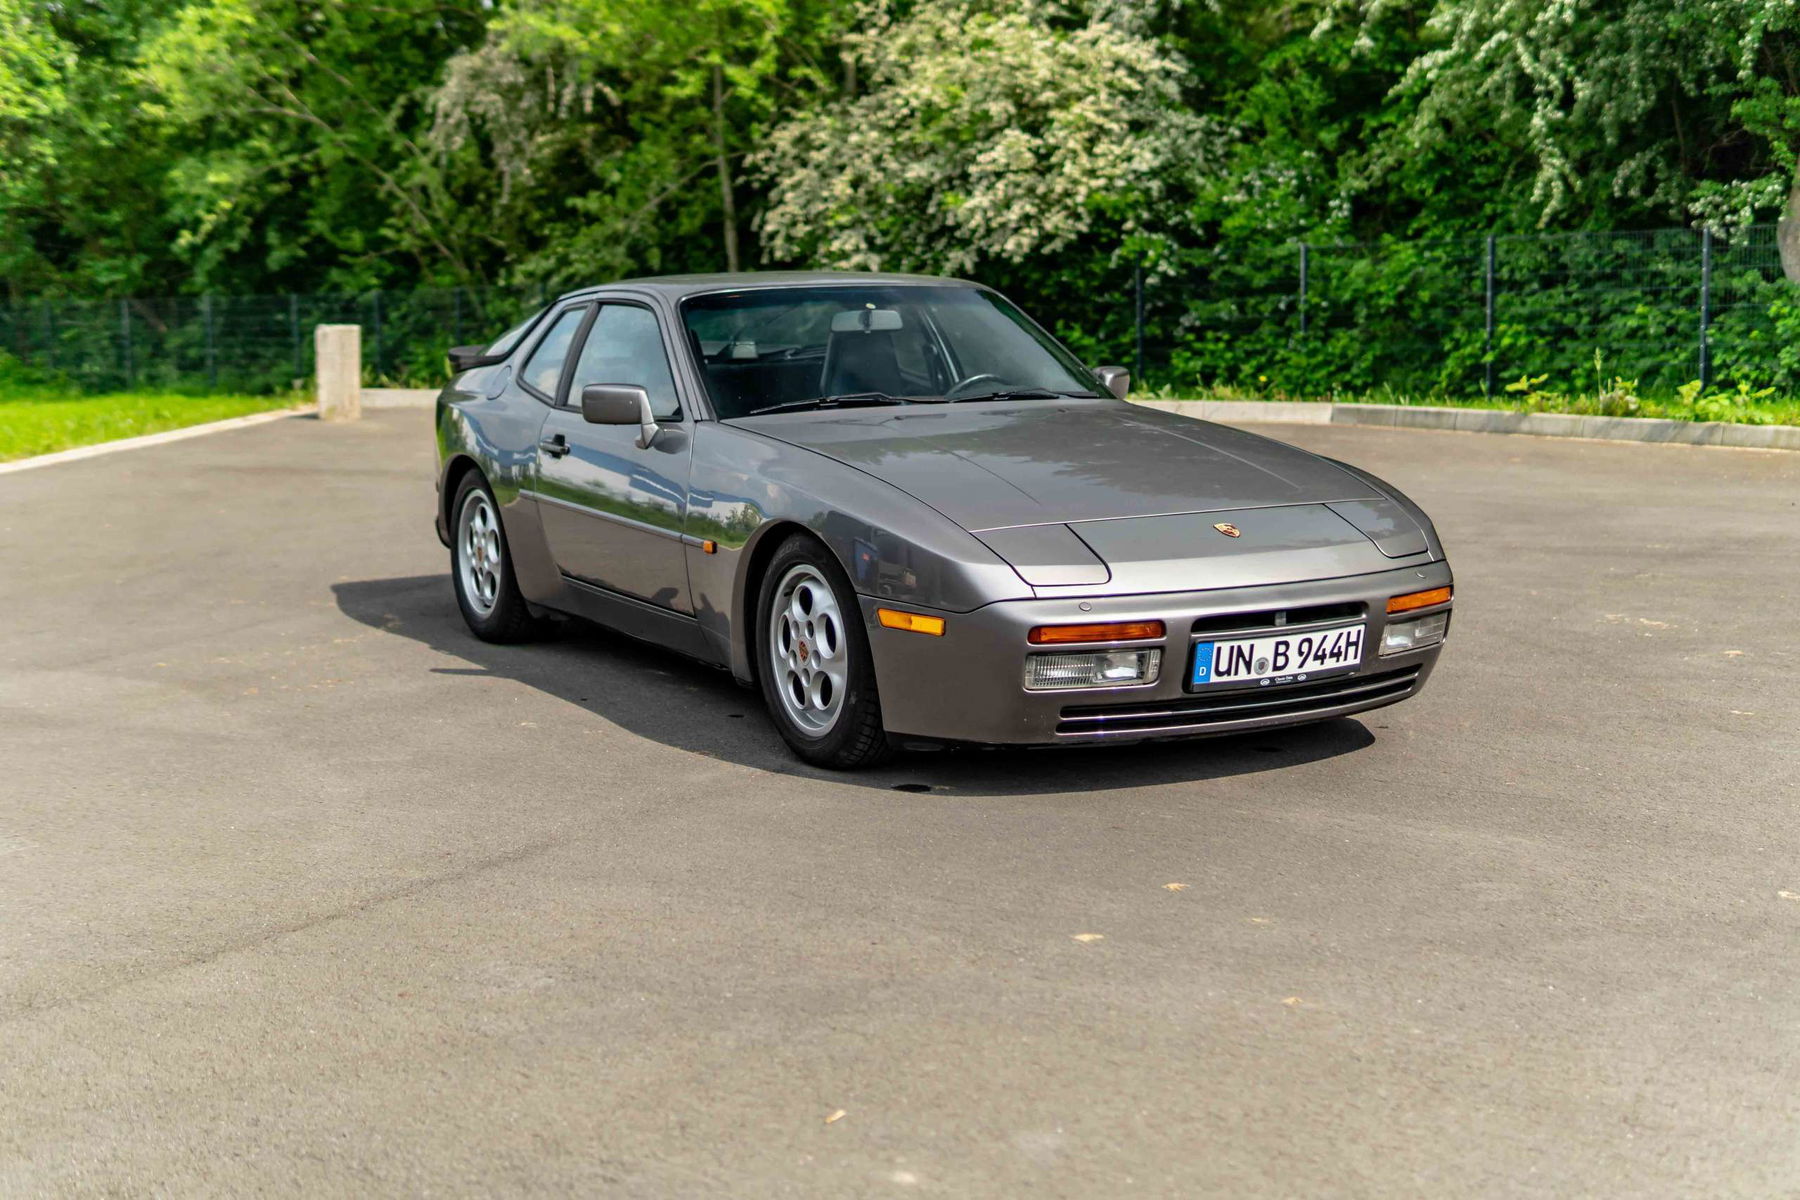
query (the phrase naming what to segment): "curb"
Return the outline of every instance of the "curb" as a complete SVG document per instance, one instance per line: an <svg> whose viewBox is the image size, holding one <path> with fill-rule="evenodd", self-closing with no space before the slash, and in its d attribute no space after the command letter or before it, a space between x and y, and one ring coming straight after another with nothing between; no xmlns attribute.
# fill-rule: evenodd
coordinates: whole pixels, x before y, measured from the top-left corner
<svg viewBox="0 0 1800 1200"><path fill-rule="evenodd" d="M361 407L366 408L433 408L439 391L434 389L375 388L362 388L361 393Z"/></svg>
<svg viewBox="0 0 1800 1200"><path fill-rule="evenodd" d="M304 407L279 409L122 439L117 439L0 463L0 475L101 456L116 452L154 446L310 414L314 408L309 405Z"/></svg>
<svg viewBox="0 0 1800 1200"><path fill-rule="evenodd" d="M1757 449L1800 450L1800 426L1735 424L1726 422L1693 422L1665 419L1591 416L1445 407L1354 404L1294 401L1145 401L1133 401L1157 409L1213 421L1324 424L1426 429L1648 443L1720 446Z"/></svg>

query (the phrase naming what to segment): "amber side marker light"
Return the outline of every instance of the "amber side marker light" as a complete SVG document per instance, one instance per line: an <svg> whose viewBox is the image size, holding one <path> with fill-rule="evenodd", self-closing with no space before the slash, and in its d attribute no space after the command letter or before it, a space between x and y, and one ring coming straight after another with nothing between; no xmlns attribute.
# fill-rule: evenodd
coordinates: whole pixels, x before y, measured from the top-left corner
<svg viewBox="0 0 1800 1200"><path fill-rule="evenodd" d="M943 636L945 629L945 620L940 617L930 616L885 608L878 608L877 613L878 621L883 627L920 633L935 636Z"/></svg>
<svg viewBox="0 0 1800 1200"><path fill-rule="evenodd" d="M1165 623L1158 621L1041 626L1032 628L1027 639L1032 644L1056 644L1089 643L1142 640L1164 637Z"/></svg>
<svg viewBox="0 0 1800 1200"><path fill-rule="evenodd" d="M1387 601L1386 610L1389 614L1399 613L1449 602L1452 596L1452 587L1445 586L1417 592L1394 596Z"/></svg>

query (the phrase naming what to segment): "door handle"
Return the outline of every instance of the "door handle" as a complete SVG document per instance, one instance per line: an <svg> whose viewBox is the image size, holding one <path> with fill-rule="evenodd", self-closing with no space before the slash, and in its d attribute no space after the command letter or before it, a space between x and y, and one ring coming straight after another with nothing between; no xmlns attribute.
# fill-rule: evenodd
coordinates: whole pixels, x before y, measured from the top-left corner
<svg viewBox="0 0 1800 1200"><path fill-rule="evenodd" d="M560 457L568 453L571 448L565 436L560 433L547 438L540 439L538 446L540 450L554 457Z"/></svg>

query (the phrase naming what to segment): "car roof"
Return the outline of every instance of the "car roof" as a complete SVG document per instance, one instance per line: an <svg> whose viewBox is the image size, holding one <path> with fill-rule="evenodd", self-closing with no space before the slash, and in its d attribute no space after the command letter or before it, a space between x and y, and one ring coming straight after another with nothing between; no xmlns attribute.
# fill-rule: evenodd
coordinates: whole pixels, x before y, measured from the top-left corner
<svg viewBox="0 0 1800 1200"><path fill-rule="evenodd" d="M559 301L580 297L602 290L627 289L659 292L673 300L704 293L775 287L849 285L922 285L972 288L980 286L969 281L941 276L853 271L769 271L657 276L636 278L576 289L559 297Z"/></svg>

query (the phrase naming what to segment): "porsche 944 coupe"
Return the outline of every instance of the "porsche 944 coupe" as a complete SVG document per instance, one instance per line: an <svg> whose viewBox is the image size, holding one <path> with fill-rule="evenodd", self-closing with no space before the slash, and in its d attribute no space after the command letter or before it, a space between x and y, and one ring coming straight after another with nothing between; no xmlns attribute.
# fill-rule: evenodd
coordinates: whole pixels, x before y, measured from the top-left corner
<svg viewBox="0 0 1800 1200"><path fill-rule="evenodd" d="M836 769L864 766L910 744L1097 744L1227 733L1304 723L1368 710L1416 695L1434 666L1450 620L1453 577L1432 522L1398 489L1359 469L1262 436L1129 403L1124 369L1087 366L1005 298L980 285L933 277L824 272L651 278L571 292L487 346L452 350L453 377L437 401L438 534L450 550L456 602L474 635L496 643L526 639L572 614L725 668L761 693L780 733L802 759Z"/></svg>

